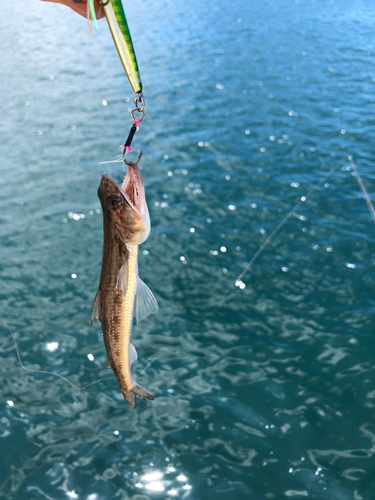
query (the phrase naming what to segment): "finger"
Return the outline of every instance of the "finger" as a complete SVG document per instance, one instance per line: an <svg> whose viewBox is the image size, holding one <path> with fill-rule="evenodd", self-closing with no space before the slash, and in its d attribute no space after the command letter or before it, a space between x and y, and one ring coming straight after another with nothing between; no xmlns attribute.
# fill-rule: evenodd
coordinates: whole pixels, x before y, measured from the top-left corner
<svg viewBox="0 0 375 500"><path fill-rule="evenodd" d="M87 16L87 2L88 1L84 0L80 3L72 3L68 1L70 0L62 0L61 3L63 3L69 7L80 15L86 18ZM97 0L94 1L94 6L95 12L97 19L99 19L105 17L104 9L102 8ZM54 1L56 0L51 0Z"/></svg>
<svg viewBox="0 0 375 500"><path fill-rule="evenodd" d="M43 1L57 3L68 6L77 13L83 17L87 18L87 1L85 0L79 3L74 3L67 0L40 0ZM97 0L94 1L94 6L97 19L101 19L101 18L105 17L104 9L100 5Z"/></svg>

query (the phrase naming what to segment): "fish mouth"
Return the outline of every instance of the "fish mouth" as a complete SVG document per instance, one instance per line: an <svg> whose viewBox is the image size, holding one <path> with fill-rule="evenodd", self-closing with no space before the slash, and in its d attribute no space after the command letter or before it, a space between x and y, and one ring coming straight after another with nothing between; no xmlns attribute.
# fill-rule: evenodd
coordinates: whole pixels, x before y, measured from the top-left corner
<svg viewBox="0 0 375 500"><path fill-rule="evenodd" d="M123 239L126 244L133 245L138 245L144 242L148 237L150 233L151 226L142 177L139 169L137 165L134 163L128 165L128 169L125 178L121 187L106 173L102 175L102 179L98 191L98 195L102 206L103 214L110 214L110 218L117 220L120 226L129 225L133 227L133 231L124 235ZM111 209L111 199L116 196L123 200L123 210L118 211Z"/></svg>
<svg viewBox="0 0 375 500"><path fill-rule="evenodd" d="M124 180L122 184L120 189L125 197L126 200L133 209L140 214L143 215L145 214L145 196L143 182L141 174L137 164L133 163L129 163L127 172Z"/></svg>
<svg viewBox="0 0 375 500"><path fill-rule="evenodd" d="M98 190L99 198L106 197L113 189L117 190L121 194L125 201L135 212L141 216L145 215L147 204L146 206L143 182L138 166L135 164L130 163L122 185L120 186L106 173L102 175L102 180Z"/></svg>

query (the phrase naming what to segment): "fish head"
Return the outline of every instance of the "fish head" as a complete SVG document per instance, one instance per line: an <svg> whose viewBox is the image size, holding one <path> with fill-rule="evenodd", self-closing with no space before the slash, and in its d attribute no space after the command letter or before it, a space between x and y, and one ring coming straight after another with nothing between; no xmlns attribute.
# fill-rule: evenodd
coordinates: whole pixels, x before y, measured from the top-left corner
<svg viewBox="0 0 375 500"><path fill-rule="evenodd" d="M100 200L103 212L104 224L107 229L114 232L114 235L123 242L130 245L138 245L144 242L150 234L150 221L148 209L145 197L144 187L142 177L137 164L129 162L127 174L121 187L107 174L103 174L102 178L98 191L98 196Z"/></svg>

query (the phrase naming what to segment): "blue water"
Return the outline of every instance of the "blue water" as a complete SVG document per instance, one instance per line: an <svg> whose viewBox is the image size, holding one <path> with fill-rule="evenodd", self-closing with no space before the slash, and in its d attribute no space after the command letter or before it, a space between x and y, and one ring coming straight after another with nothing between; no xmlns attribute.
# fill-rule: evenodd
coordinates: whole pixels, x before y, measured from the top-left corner
<svg viewBox="0 0 375 500"><path fill-rule="evenodd" d="M139 357L133 368L134 378L156 396L153 402L138 401L136 411L127 406L109 369L99 325L90 326L91 307L99 279L101 263L102 218L96 192L104 169L120 183L124 175L121 164L98 165L100 161L115 159L131 125L128 110L134 99L104 20L100 21L100 34L87 35L85 21L63 5L16 0L2 4L0 35L2 67L1 77L0 315L14 332L25 367L66 376L79 390L53 375L22 370L8 328L0 326L0 498L16 500L110 499L273 500L285 499L372 500L375 496L375 452L374 225L347 157L351 155L374 202L375 51L374 46L375 3L362 1L301 0L189 2L164 0L125 4L144 84L147 116L133 142L135 155L143 149L142 167L153 233L140 249L140 275L157 297L160 312L134 327L133 338ZM260 246L302 197L332 168L337 168L290 216L246 273L239 288L234 282Z"/></svg>

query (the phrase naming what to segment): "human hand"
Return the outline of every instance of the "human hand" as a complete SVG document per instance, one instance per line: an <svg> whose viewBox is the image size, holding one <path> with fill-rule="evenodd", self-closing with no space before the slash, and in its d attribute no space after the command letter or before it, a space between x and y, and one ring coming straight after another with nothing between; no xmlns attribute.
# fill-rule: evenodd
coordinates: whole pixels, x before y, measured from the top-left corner
<svg viewBox="0 0 375 500"><path fill-rule="evenodd" d="M41 0L65 5L69 7L79 14L86 18L87 16L87 0L82 0L78 4L70 0ZM104 10L99 8L101 7L98 0L94 0L94 6L97 19L105 17Z"/></svg>

